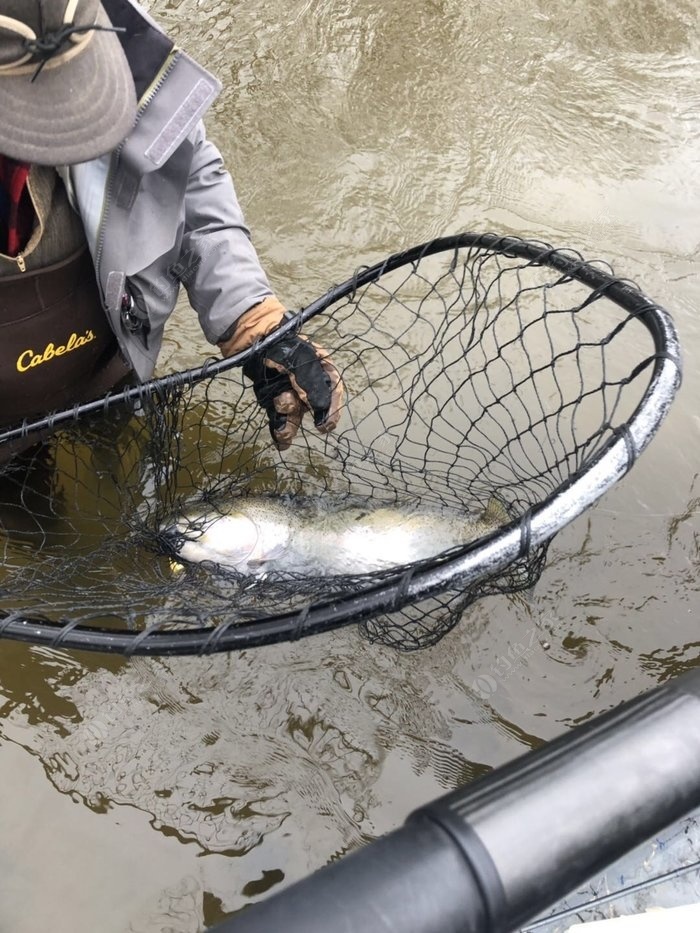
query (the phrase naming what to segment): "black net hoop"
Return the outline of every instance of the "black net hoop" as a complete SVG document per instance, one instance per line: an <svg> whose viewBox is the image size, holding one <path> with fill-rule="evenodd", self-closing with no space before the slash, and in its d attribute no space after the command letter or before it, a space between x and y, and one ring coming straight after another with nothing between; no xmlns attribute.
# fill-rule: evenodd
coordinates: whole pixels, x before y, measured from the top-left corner
<svg viewBox="0 0 700 933"><path fill-rule="evenodd" d="M107 396L0 432L0 547L4 548L0 589L0 636L54 646L127 654L206 654L286 641L358 623L366 637L406 650L432 645L451 629L475 598L531 587L540 576L551 537L601 496L631 468L662 422L681 381L680 351L674 326L666 311L604 264L542 243L495 235L466 233L430 241L361 270L298 313L254 349ZM303 577L277 569L252 576L208 563L172 566L172 541L162 531L194 506L214 514L251 496L284 501L293 510L300 500L392 510L417 502L437 515L477 515L496 501L503 519L433 556L378 570ZM349 389L340 429L322 438L307 426L289 453L280 456L271 448L267 424L240 372L249 356L303 326L303 333L329 350ZM6 455L33 440L49 439L11 460Z"/></svg>

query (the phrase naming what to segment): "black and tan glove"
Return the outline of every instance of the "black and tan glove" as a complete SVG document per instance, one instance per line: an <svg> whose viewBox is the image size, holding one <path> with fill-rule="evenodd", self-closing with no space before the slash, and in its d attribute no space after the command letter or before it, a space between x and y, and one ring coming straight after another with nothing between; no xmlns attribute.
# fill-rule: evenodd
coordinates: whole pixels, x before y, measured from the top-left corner
<svg viewBox="0 0 700 933"><path fill-rule="evenodd" d="M257 400L268 416L272 438L279 451L290 447L301 425L305 412L311 412L316 429L321 433L333 431L339 422L344 392L343 380L326 351L303 336L292 334L277 342L262 353L254 355L243 367L244 374L252 380ZM232 335L218 343L223 355L227 357L245 349L275 330L284 318L285 308L276 298L270 297L246 312L239 320Z"/></svg>

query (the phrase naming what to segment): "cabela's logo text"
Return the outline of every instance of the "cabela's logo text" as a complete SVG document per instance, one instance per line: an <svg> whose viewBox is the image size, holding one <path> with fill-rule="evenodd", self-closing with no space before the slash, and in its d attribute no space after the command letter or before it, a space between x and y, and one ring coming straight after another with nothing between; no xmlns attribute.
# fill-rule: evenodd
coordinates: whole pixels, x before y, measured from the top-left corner
<svg viewBox="0 0 700 933"><path fill-rule="evenodd" d="M50 341L42 353L37 353L32 349L28 349L22 352L16 361L16 367L19 372L26 372L31 369L65 354L78 349L93 341L95 336L92 330L88 329L82 337L73 332L65 344L56 346Z"/></svg>

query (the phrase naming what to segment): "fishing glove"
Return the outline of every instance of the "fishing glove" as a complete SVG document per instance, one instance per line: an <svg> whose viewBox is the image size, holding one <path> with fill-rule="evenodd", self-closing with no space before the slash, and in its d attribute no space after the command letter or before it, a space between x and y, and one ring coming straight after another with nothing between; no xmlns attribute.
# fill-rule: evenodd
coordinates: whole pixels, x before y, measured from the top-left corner
<svg viewBox="0 0 700 933"><path fill-rule="evenodd" d="M267 413L273 440L278 450L286 450L292 443L307 411L312 413L315 426L320 433L327 433L335 429L339 421L344 389L340 375L325 350L304 337L291 334L259 353L253 356L244 364L243 373L252 380L257 401ZM241 351L276 329L284 318L285 308L276 298L270 297L244 314L237 323L232 333L224 337L218 344L225 357Z"/></svg>

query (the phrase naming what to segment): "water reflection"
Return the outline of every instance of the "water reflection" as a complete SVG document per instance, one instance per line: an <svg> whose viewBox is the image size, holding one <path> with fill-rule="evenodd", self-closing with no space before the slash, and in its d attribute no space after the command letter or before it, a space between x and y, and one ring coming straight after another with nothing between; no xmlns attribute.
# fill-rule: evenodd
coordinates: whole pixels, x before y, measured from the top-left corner
<svg viewBox="0 0 700 933"><path fill-rule="evenodd" d="M467 759L452 743L447 717L436 702L415 707L416 692L427 694L432 679L418 656L402 658L359 640L355 633L338 633L325 644L326 657L304 644L187 662L138 659L113 668L88 670L69 658L37 649L25 649L24 676L50 687L36 716L19 681L4 678L3 732L40 759L53 786L101 815L123 805L146 811L154 829L204 854L238 859L260 850L254 862L289 878L302 876L322 859L338 856L386 829L386 818L378 804L390 794L399 810L406 809L405 790L413 785L450 787L483 773L485 767ZM246 901L232 867L231 888L215 890L230 910ZM482 717L477 706L463 696L460 711L472 720ZM248 886L247 897L264 893Z"/></svg>
<svg viewBox="0 0 700 933"><path fill-rule="evenodd" d="M685 386L666 424L630 476L592 512L556 538L545 574L530 599L485 599L438 647L408 658L362 642L353 632L225 659L128 663L59 654L2 642L0 646L0 758L11 808L0 814L3 884L29 892L19 905L3 894L4 922L17 933L36 930L47 912L56 931L173 929L193 933L276 884L298 876L363 838L395 827L410 809L447 788L698 663L698 488L694 478L700 458L697 281L700 172L696 10L685 0L568 4L529 0L525 4L384 0L288 0L233 5L226 0L152 0L150 8L187 48L218 72L226 87L209 123L229 162L273 285L290 304L305 304L358 265L436 235L466 227L535 235L607 258L675 313L686 355ZM170 333L162 367L193 365L210 352L185 308ZM81 892L63 918L54 910L66 887L50 887L62 864ZM29 853L28 837L63 847L36 884L38 857ZM515 643L529 648L509 670L499 661ZM109 882L97 876L96 852L103 852ZM98 822L94 835L81 835L85 813ZM61 817L68 793L81 802Z"/></svg>

